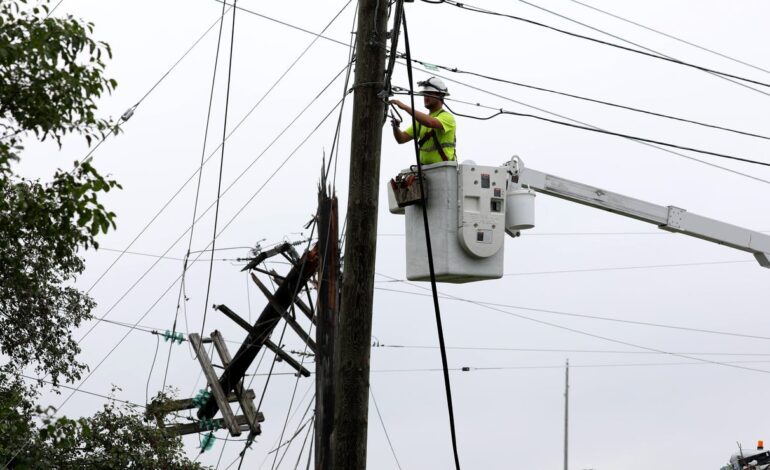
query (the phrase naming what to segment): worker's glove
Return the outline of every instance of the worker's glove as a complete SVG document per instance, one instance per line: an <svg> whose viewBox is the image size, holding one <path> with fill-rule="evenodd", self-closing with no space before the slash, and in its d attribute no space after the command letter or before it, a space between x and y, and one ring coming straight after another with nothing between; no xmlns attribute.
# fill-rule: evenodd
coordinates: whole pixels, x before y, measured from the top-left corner
<svg viewBox="0 0 770 470"><path fill-rule="evenodd" d="M391 117L391 124L393 128L399 128L401 121L395 118L396 117Z"/></svg>

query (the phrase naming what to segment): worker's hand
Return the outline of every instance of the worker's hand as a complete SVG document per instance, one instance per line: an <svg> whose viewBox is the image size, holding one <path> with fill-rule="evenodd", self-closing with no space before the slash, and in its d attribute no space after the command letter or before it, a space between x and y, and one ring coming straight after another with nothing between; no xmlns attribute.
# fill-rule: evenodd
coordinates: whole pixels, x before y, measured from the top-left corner
<svg viewBox="0 0 770 470"><path fill-rule="evenodd" d="M403 110L406 110L411 109L407 105L403 103L399 100L391 100L390 103L399 108Z"/></svg>
<svg viewBox="0 0 770 470"><path fill-rule="evenodd" d="M397 129L400 127L401 121L399 120L395 117L391 116L391 123L392 127Z"/></svg>

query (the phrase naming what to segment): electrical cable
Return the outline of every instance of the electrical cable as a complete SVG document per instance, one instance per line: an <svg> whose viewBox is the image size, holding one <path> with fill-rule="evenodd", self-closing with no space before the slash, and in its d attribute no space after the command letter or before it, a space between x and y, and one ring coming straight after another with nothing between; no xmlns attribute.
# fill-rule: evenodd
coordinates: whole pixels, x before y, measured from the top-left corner
<svg viewBox="0 0 770 470"><path fill-rule="evenodd" d="M335 76L305 107L250 163L228 186L222 193L222 197L233 187L280 138L315 102L332 84L342 73L346 68L342 68ZM261 191L265 186L275 175L318 129L340 103L338 102L332 109L302 141L270 176L228 223L228 227L232 222ZM126 297L155 267L160 261L160 257L125 291L117 301L112 304L100 318L106 318ZM190 228L188 227L160 256L164 256L169 253L178 242L184 238ZM78 344L90 334L96 326L95 324L78 340ZM196 222L200 221L214 205L213 202L198 218ZM196 258L196 262L200 257L202 253ZM182 277L181 276L173 283L175 283Z"/></svg>
<svg viewBox="0 0 770 470"><path fill-rule="evenodd" d="M667 362L645 363L611 363L595 364L575 365L574 368L606 368L629 367L653 367L676 366L709 365L724 365L747 369L756 372L766 373L770 374L770 370L747 368L739 366L741 364L763 364L770 363L768 360L758 360L756 361L731 361L715 363L710 363L706 361L694 362ZM508 366L482 366L478 367L470 366L466 366L450 368L451 371L460 372L485 371L518 370L543 369L564 369L564 364L558 365ZM443 369L435 368L409 368L407 369L381 369L372 372L381 373L406 373L429 372L439 372ZM570 363L571 369L574 365Z"/></svg>
<svg viewBox="0 0 770 470"><path fill-rule="evenodd" d="M474 305L486 307L500 307L533 312L580 318L627 324L684 331L699 333L727 336L759 340L770 340L768 336L730 332L706 329L639 321L625 320L617 318L594 315L584 314L547 309L527 307L479 301L451 296L445 294L440 297L443 299L466 302ZM413 292L394 289L380 288L376 290L419 296L427 297L430 295L417 292ZM415 287L421 287L407 282L408 285Z"/></svg>
<svg viewBox="0 0 770 470"><path fill-rule="evenodd" d="M508 273L502 275L505 277L542 275L559 274L582 273L631 270L654 269L684 267L703 266L756 263L756 261L750 260L744 260L740 261L721 261L705 262L683 263L648 265L628 266L608 267L573 269L567 269L547 271L535 271ZM404 282L403 278L387 281L380 282Z"/></svg>
<svg viewBox="0 0 770 470"><path fill-rule="evenodd" d="M156 361L158 353L159 347L159 341L160 337L156 335L156 346L151 366L148 375L146 383L146 392L145 396L146 400L146 403L149 403L149 386L152 375ZM165 384L163 388L165 390ZM173 341L171 343L173 346Z"/></svg>
<svg viewBox="0 0 770 470"><path fill-rule="evenodd" d="M428 261L433 302L440 348L442 364L444 371L444 381L446 396L455 468L460 470L460 465L458 451L451 391L446 352L437 289L427 210L423 209L422 211ZM415 106L413 88L412 65L406 15L404 11L402 15L405 49L407 57L407 69L410 92L412 127L414 134L413 140L419 181L424 181L418 141L419 133L414 112ZM420 184L420 191L421 207L427 207L424 185Z"/></svg>
<svg viewBox="0 0 770 470"><path fill-rule="evenodd" d="M186 300L185 284L187 268L193 241L202 179L205 156L209 133L209 129L215 88L221 44L222 35L225 13L226 15L225 5L223 5L219 23L219 29L209 95L209 99L200 160L196 190L193 207L192 220L190 227L190 233L187 250L183 261L182 274L175 313L171 331L172 337L176 334L176 330L181 301L183 296ZM161 391L165 389L171 357L172 348L174 343L170 342L164 374L163 385ZM212 254L210 262L213 264L213 246L212 249ZM189 329L186 334L189 336Z"/></svg>
<svg viewBox="0 0 770 470"><path fill-rule="evenodd" d="M557 28L549 25L525 18L517 16L485 9L453 0L444 0L439 3L444 3L469 11L507 18L544 28L574 37L621 50L680 65L723 76L766 87L770 87L770 83L768 83L720 71L661 55L629 47Z"/></svg>
<svg viewBox="0 0 770 470"><path fill-rule="evenodd" d="M315 434L315 426L311 425L301 447L298 456L297 461L295 465L295 470L299 469L299 466L304 449L308 439L312 435L314 438ZM312 440L309 451L309 459L313 456L312 449Z"/></svg>
<svg viewBox="0 0 770 470"><path fill-rule="evenodd" d="M233 128L227 137L228 140L242 125L270 94L284 78L296 65L316 42L318 38L322 38L329 39L322 35L334 22L344 10L347 6L347 4L328 22L320 35L306 30L302 30L315 37L284 71ZM188 178L155 214L152 218L134 238L125 249L130 249L133 245L157 219L171 203L192 180L198 172L196 169ZM97 279L86 292L89 293L116 264L121 259L122 255L119 255ZM220 148L218 145L209 155L205 160L204 164L208 162L216 153ZM204 37L217 23L215 22L204 34ZM187 51L189 52L200 40L203 36ZM305 112L303 111L292 123L296 121ZM280 137L288 128L279 134ZM315 103L314 99L310 104ZM239 6L238 9L244 11ZM145 96L149 95L149 91ZM143 97L139 103L145 98ZM310 106L308 105L305 110Z"/></svg>
<svg viewBox="0 0 770 470"><path fill-rule="evenodd" d="M607 350L585 349L542 348L520 348L500 347L478 346L447 346L447 349L466 351L507 352L528 352L557 353L561 354L565 353L574 354L578 353L595 354L647 355L656 354L660 354L655 352L635 350ZM699 356L729 356L752 357L765 357L770 356L770 353L747 353L725 352L677 352L677 354L683 354ZM388 344L379 343L375 342L372 346L374 348L397 349L437 349L437 346L423 345L410 345Z"/></svg>
<svg viewBox="0 0 770 470"><path fill-rule="evenodd" d="M402 468L399 461L393 445L383 419L377 402L372 388L372 387L370 382L369 388L373 403L375 407L376 412L384 433L388 444L395 461L398 469L401 470Z"/></svg>
<svg viewBox="0 0 770 470"><path fill-rule="evenodd" d="M479 92L505 100L532 109L576 123L596 129L602 129L602 128L583 121L536 106L475 86L471 84L429 71L423 68L422 70L432 74L449 82L461 85ZM646 146L674 155L734 174L766 184L770 184L770 180L765 179L746 173L742 172L704 160L699 159L683 153L647 142L643 142L628 138L631 141Z"/></svg>
<svg viewBox="0 0 770 470"><path fill-rule="evenodd" d="M450 82L465 86L474 90L513 102L542 112L578 123L599 129L600 127L591 125L579 120L513 99L475 86L459 80L452 79L442 75L436 74L432 71L423 69L422 70ZM763 179L749 174L703 160L666 148L645 142L635 141L640 144L674 155L741 176L766 184L770 184L770 180ZM244 11L299 31L314 35L317 34L303 28L269 17L253 11L241 9ZM344 42L322 35L317 36L331 42L348 47ZM428 3L443 3L440 1L430 2L426 0L422 0Z"/></svg>
<svg viewBox="0 0 770 470"><path fill-rule="evenodd" d="M567 16L545 8L525 0L518 0L521 2L532 7L548 13L552 15L579 25L592 30L637 47L657 55L670 59L679 60L657 50L650 48L638 43L631 41L619 36L582 22L576 20ZM711 75L764 95L770 96L770 93L757 89L739 81L711 71L705 71Z"/></svg>
<svg viewBox="0 0 770 470"><path fill-rule="evenodd" d="M343 90L343 96L334 137L332 143L330 154L330 160L329 165L331 165L331 160L334 159L334 170L332 182L332 192L336 191L337 167L339 159L339 142L341 131L342 118L346 99L349 93L349 84L352 71L352 65L354 61L354 56L357 38L355 34L351 34L350 42L348 46L348 68L346 74ZM358 15L358 2L356 2L356 8L354 12L351 30L355 29L356 22ZM327 168L324 177L324 181L328 180L328 176L330 168Z"/></svg>
<svg viewBox="0 0 770 470"><path fill-rule="evenodd" d="M343 46L349 46L345 42L323 35L295 25L257 12L243 7L236 7L240 10L247 13L290 28L299 31L321 38L325 39L328 41L336 43ZM213 0L219 3L227 3L220 0ZM232 7L234 5L227 4Z"/></svg>
<svg viewBox="0 0 770 470"><path fill-rule="evenodd" d="M766 73L770 74L770 70L766 69L728 55L683 39L634 21L628 19L599 8L577 0L568 0L574 3L578 4L595 11L641 28L655 33L696 48L723 58Z"/></svg>
<svg viewBox="0 0 770 470"><path fill-rule="evenodd" d="M295 148L280 165L256 191L244 205L235 213L224 227L220 231L217 236L221 235L243 211L272 179L277 173L320 127L339 105L339 101L324 117L310 133ZM93 374L114 352L125 340L134 329L132 327L113 347L100 361L95 367L90 370L86 377L79 382L78 387L82 386ZM180 274L172 283L145 312L134 324L135 325L142 321L177 283L181 278ZM73 392L59 405L58 409L60 409L71 399L75 392ZM193 262L197 261L197 257Z"/></svg>
<svg viewBox="0 0 770 470"><path fill-rule="evenodd" d="M640 141L693 152L711 156L764 166L770 167L770 163L736 156L669 143L662 141L635 136L571 123L532 114L515 112L476 103L472 103L454 99L450 100L446 100L482 108L496 110L497 112L489 116L481 117L459 113L452 110L449 106L445 104L447 108L454 114L460 116L478 120L488 120L501 115L508 115L531 118L555 124L582 130Z"/></svg>
<svg viewBox="0 0 770 470"><path fill-rule="evenodd" d="M214 265L213 260L216 243L221 194L223 171L225 152L225 143L227 139L227 128L232 72L233 54L234 48L235 22L237 9L234 8L232 18L231 37L229 54L228 73L225 100L223 127L219 171L217 190L216 205L214 213L214 218L213 231L211 245L211 260L209 265L209 269L205 299L203 307L204 311L200 334L201 339L203 337L209 306L208 307ZM237 5L237 0L233 0L233 6Z"/></svg>
<svg viewBox="0 0 770 470"><path fill-rule="evenodd" d="M80 161L82 163L89 159L94 152L105 142L107 138L116 133L120 124L127 122L133 115L136 110L142 103L169 75L177 66L201 41L216 25L220 20L219 18L201 35L198 38L185 52L151 87L138 101L125 112L121 116L115 126L111 127L108 133L103 137L97 143ZM63 1L61 0L59 4Z"/></svg>
<svg viewBox="0 0 770 470"><path fill-rule="evenodd" d="M593 103L653 116L719 130L746 136L758 138L770 141L770 137L763 135L739 130L723 126L711 124L689 119L639 108L588 97L578 95L570 93L532 85L496 77L476 72L468 71L452 67L436 64L427 63L417 59L411 61L420 64L428 68L432 67L459 74L465 74L474 76L497 82L567 97Z"/></svg>
<svg viewBox="0 0 770 470"><path fill-rule="evenodd" d="M495 311L524 320L581 335L637 349L664 354L684 359L750 371L764 373L770 373L768 370L760 369L706 359L683 354L675 353L605 336L551 322L501 309L489 304L478 302L469 301L460 297L444 294L444 296L455 300L464 301L483 308ZM408 284L426 291L427 288L410 283ZM764 337L759 337L756 339L769 339Z"/></svg>

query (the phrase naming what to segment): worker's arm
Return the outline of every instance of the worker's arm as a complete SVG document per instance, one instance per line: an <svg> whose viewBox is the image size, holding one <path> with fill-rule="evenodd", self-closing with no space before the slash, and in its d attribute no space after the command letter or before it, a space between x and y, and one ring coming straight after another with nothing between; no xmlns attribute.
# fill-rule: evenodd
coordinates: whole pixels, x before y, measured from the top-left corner
<svg viewBox="0 0 770 470"><path fill-rule="evenodd" d="M425 113L418 111L414 110L409 106L405 104L398 100L392 100L391 103L404 111L409 114L414 116L415 120L424 126L434 129L443 129L443 124L437 119Z"/></svg>
<svg viewBox="0 0 770 470"><path fill-rule="evenodd" d="M394 119L392 122L393 134L396 141L401 144L408 142L412 140L412 136L405 132L401 130L398 126L400 122Z"/></svg>

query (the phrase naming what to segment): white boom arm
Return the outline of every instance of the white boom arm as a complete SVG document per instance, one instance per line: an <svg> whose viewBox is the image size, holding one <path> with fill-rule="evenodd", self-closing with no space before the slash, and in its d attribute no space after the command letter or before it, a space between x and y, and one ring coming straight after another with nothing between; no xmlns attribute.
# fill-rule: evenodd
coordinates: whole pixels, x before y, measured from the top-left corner
<svg viewBox="0 0 770 470"><path fill-rule="evenodd" d="M691 213L684 209L673 206L662 206L544 173L524 167L523 162L516 156L507 165L513 182L539 192L657 225L661 229L671 232L683 234L748 252L753 254L761 266L770 269L770 236L761 233Z"/></svg>

